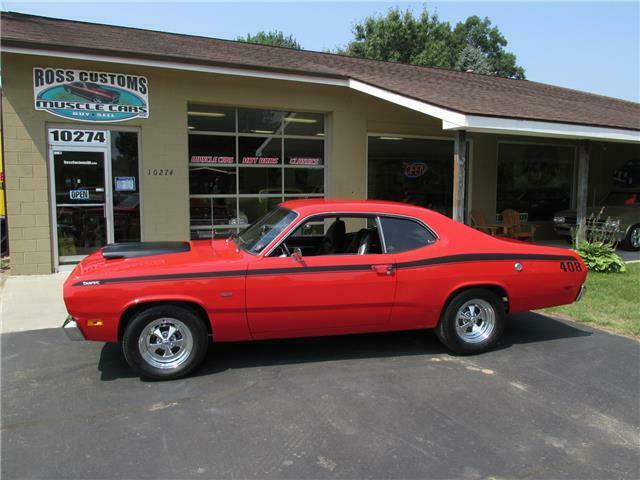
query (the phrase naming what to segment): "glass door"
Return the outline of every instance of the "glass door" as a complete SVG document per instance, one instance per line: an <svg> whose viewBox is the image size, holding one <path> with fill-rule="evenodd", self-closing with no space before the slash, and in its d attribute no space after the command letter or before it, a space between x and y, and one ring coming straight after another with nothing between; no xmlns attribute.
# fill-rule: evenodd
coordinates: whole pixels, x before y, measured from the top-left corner
<svg viewBox="0 0 640 480"><path fill-rule="evenodd" d="M85 256L111 241L110 214L106 179L107 173L106 150L93 150L63 149L54 147L52 151L52 163L55 204L55 218L54 231L56 236L58 264L60 265L78 262Z"/></svg>

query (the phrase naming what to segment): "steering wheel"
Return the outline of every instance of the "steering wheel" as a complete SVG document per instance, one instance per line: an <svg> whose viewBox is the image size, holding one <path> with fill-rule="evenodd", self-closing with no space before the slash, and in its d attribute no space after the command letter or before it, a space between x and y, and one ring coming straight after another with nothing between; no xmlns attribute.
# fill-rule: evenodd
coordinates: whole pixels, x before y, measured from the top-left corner
<svg viewBox="0 0 640 480"><path fill-rule="evenodd" d="M281 245L281 247L284 252L287 258L291 256L291 253L287 245L283 242Z"/></svg>

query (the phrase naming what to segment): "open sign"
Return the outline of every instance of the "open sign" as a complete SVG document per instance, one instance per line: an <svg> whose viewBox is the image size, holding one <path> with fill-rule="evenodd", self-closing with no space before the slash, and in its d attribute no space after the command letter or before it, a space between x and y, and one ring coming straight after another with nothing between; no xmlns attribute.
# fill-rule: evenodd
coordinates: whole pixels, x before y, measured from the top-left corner
<svg viewBox="0 0 640 480"><path fill-rule="evenodd" d="M90 196L89 194L89 190L83 189L77 189L75 190L70 190L69 195L70 193L70 199L73 200L89 200Z"/></svg>
<svg viewBox="0 0 640 480"><path fill-rule="evenodd" d="M422 176L426 173L427 169L427 165L422 162L415 162L406 165L404 173L406 177L411 178L417 178Z"/></svg>

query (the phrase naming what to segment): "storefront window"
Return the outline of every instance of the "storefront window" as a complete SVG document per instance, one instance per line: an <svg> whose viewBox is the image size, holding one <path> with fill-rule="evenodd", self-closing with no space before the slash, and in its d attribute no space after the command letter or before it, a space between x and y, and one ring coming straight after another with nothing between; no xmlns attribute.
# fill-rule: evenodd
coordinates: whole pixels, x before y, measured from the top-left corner
<svg viewBox="0 0 640 480"><path fill-rule="evenodd" d="M188 105L191 238L223 237L242 230L286 199L323 197L325 177L325 122L323 114L194 105Z"/></svg>
<svg viewBox="0 0 640 480"><path fill-rule="evenodd" d="M199 105L189 105L188 114L188 127L190 131L232 132L235 132L235 109L227 107L215 107Z"/></svg>
<svg viewBox="0 0 640 480"><path fill-rule="evenodd" d="M123 132L111 131L112 177L114 232L114 242L139 242L141 238L140 213L140 190L138 168L138 134L134 132Z"/></svg>
<svg viewBox="0 0 640 480"><path fill-rule="evenodd" d="M403 202L421 206L452 216L453 174L453 141L389 136L369 136L368 143L368 198Z"/></svg>
<svg viewBox="0 0 640 480"><path fill-rule="evenodd" d="M571 208L573 193L575 148L568 146L562 146L510 143L499 143L498 155L497 214L506 209L512 209L519 212L529 221L552 221L555 211Z"/></svg>

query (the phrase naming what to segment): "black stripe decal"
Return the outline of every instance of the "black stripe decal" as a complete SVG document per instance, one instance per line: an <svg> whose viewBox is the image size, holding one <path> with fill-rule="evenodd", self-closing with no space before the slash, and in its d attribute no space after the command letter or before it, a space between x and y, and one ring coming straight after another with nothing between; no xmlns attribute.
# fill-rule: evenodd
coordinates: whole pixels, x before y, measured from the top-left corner
<svg viewBox="0 0 640 480"><path fill-rule="evenodd" d="M496 261L519 260L554 261L573 261L576 257L565 255L529 254L519 254L521 255L494 253L492 254L463 254L446 256L433 258L401 263L397 265L397 268L408 268L437 265L449 263L456 263L480 261Z"/></svg>
<svg viewBox="0 0 640 480"><path fill-rule="evenodd" d="M248 275L253 276L263 275L296 274L348 271L363 271L370 270L372 266L378 264L363 264L359 265L344 265L291 268L278 268L254 270L239 270L185 273L112 278L75 282L73 286L90 286L114 283L124 283L186 279L195 280L201 279L233 277ZM522 254L518 255L514 254L488 253L490 254L463 254L446 256L399 263L394 266L398 269L422 267L454 263L485 261L531 260L536 261L573 261L576 257L568 255Z"/></svg>

